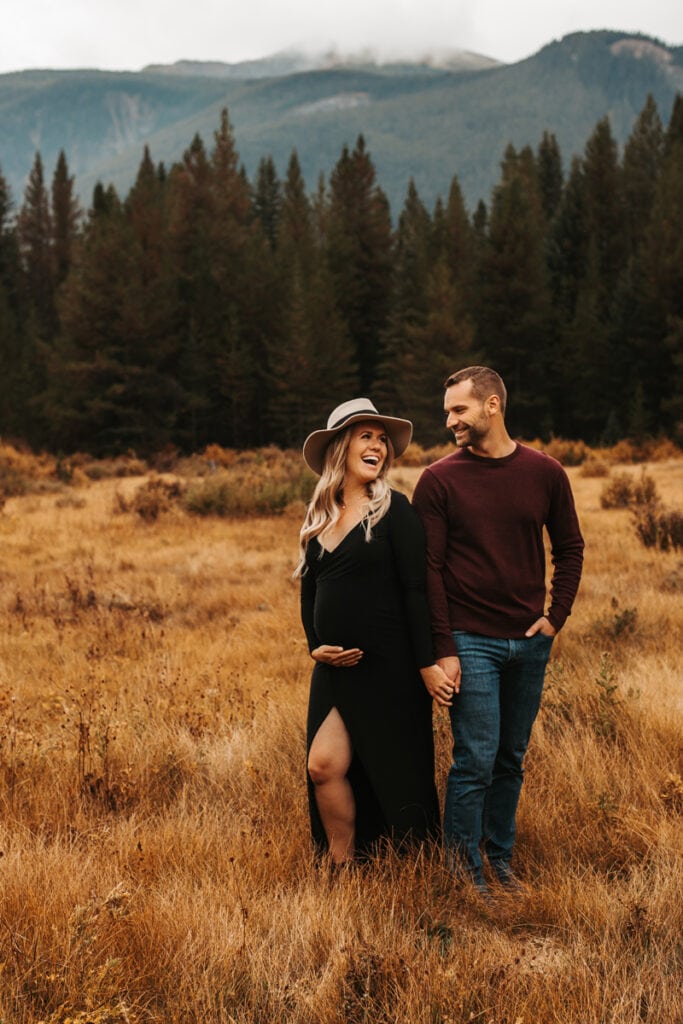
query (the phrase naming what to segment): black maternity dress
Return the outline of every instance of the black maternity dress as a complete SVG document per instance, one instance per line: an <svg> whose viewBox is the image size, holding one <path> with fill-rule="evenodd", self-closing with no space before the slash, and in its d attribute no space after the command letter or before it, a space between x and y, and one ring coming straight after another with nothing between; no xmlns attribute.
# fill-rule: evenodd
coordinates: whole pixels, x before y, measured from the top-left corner
<svg viewBox="0 0 683 1024"><path fill-rule="evenodd" d="M354 758L348 775L356 801L356 849L359 854L371 851L384 836L400 842L437 836L439 821L438 801L434 781L434 757L431 700L417 669L434 663L426 586L426 564L423 527L406 496L394 490L389 511L375 527L368 543L362 523L351 529L332 552L322 550L316 538L309 544L301 592L302 619L310 651L325 643L364 651L360 664L345 669L317 663L312 673L307 726L307 749L332 708L337 708L351 737ZM314 844L322 851L328 846L317 808L313 784L308 777L309 805Z"/></svg>

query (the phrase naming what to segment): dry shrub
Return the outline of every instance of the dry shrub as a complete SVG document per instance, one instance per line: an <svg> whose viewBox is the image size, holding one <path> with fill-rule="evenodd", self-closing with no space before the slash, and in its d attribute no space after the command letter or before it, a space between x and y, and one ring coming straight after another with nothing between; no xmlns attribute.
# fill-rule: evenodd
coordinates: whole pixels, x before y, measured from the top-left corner
<svg viewBox="0 0 683 1024"><path fill-rule="evenodd" d="M565 466L575 466L588 464L586 475L607 476L601 464L611 465L618 464L636 464L646 462L661 462L681 458L681 449L675 442L667 438L651 438L638 442L626 439L610 447L590 447L581 440L569 440L553 437L548 443L537 439L526 442L530 446L546 452Z"/></svg>
<svg viewBox="0 0 683 1024"><path fill-rule="evenodd" d="M622 644L630 639L636 639L638 635L638 609L634 606L621 607L620 603L616 596L612 596L610 604L611 608L609 613L599 615L590 627L589 635L593 638L599 640L602 644L614 642L618 642Z"/></svg>
<svg viewBox="0 0 683 1024"><path fill-rule="evenodd" d="M301 465L302 459L300 450L282 449L274 445L256 449L238 449L224 448L217 444L210 444L204 451L201 456L202 461L208 465L211 472L219 468L228 469L235 467L247 468L256 467L268 468L277 473L291 472Z"/></svg>
<svg viewBox="0 0 683 1024"><path fill-rule="evenodd" d="M199 515L236 516L277 514L296 503L309 500L314 486L314 478L297 453L270 448L250 453L235 453L235 459L229 459L229 468L218 470L188 487L183 503L187 511Z"/></svg>
<svg viewBox="0 0 683 1024"><path fill-rule="evenodd" d="M235 449L226 449L217 444L210 444L204 451L201 457L208 465L212 469L220 468L227 469L231 468L239 463L241 453Z"/></svg>
<svg viewBox="0 0 683 1024"><path fill-rule="evenodd" d="M638 479L628 472L615 474L603 488L600 497L601 508L606 509L625 508L656 503L659 499L656 483L653 478L643 469Z"/></svg>
<svg viewBox="0 0 683 1024"><path fill-rule="evenodd" d="M632 502L633 498L633 478L631 474L622 472L614 475L610 480L609 483L604 486L600 496L600 504L603 509L628 508Z"/></svg>
<svg viewBox="0 0 683 1024"><path fill-rule="evenodd" d="M683 592L683 563L680 563L677 567L673 568L664 578L661 582L660 587L661 591L667 593L679 593Z"/></svg>
<svg viewBox="0 0 683 1024"><path fill-rule="evenodd" d="M673 440L663 437L658 438L647 438L638 442L628 439L617 442L611 449L607 449L611 462L628 463L657 462L680 458L681 449Z"/></svg>
<svg viewBox="0 0 683 1024"><path fill-rule="evenodd" d="M591 455L585 460L581 466L581 470L580 475L584 477L603 478L610 475L610 466L602 459Z"/></svg>
<svg viewBox="0 0 683 1024"><path fill-rule="evenodd" d="M67 461L74 469L78 469L89 479L95 481L113 478L121 478L146 475L149 468L145 461L137 457L133 451L122 455L110 458L95 459L87 454L79 453L69 457Z"/></svg>
<svg viewBox="0 0 683 1024"><path fill-rule="evenodd" d="M450 454L455 450L453 444L448 442L440 445L432 446L425 448L413 441L406 450L394 464L399 468L418 468L426 466Z"/></svg>
<svg viewBox="0 0 683 1024"><path fill-rule="evenodd" d="M530 446L539 448L558 461L564 466L579 466L590 456L590 449L583 441L565 440L553 436L549 442L531 441Z"/></svg>
<svg viewBox="0 0 683 1024"><path fill-rule="evenodd" d="M177 506L183 497L185 486L181 481L160 476L152 476L140 487L136 491L129 505L129 510L134 512L147 522L156 521L161 514Z"/></svg>
<svg viewBox="0 0 683 1024"><path fill-rule="evenodd" d="M68 493L55 500L55 508L84 508L87 504L86 498L79 497L71 493Z"/></svg>
<svg viewBox="0 0 683 1024"><path fill-rule="evenodd" d="M426 464L429 464L451 454L454 450L454 445L449 442L440 445L436 445L425 449L425 456Z"/></svg>
<svg viewBox="0 0 683 1024"><path fill-rule="evenodd" d="M635 478L629 473L618 473L603 488L599 499L602 509L630 508L632 513L632 521L637 537L644 546L664 551L675 551L683 546L683 515L676 509L666 507L661 501L655 481L643 468L639 477Z"/></svg>
<svg viewBox="0 0 683 1024"><path fill-rule="evenodd" d="M19 449L10 444L0 442L0 496L5 498L54 488L58 482L57 464L54 458L46 454L36 455L28 451Z"/></svg>
<svg viewBox="0 0 683 1024"><path fill-rule="evenodd" d="M215 475L189 487L185 496L184 505L187 511L202 516L212 515L223 516L271 515L281 512L310 493L309 481L293 480L273 480L251 473L244 474L232 473Z"/></svg>
<svg viewBox="0 0 683 1024"><path fill-rule="evenodd" d="M613 462L626 464L640 461L639 456L641 449L631 440L625 439L618 442L609 449L610 455Z"/></svg>
<svg viewBox="0 0 683 1024"><path fill-rule="evenodd" d="M656 484L652 476L647 473L643 467L638 479L634 482L633 491L633 504L637 506L648 505L659 502L659 496Z"/></svg>
<svg viewBox="0 0 683 1024"><path fill-rule="evenodd" d="M638 537L644 546L664 551L676 551L683 546L683 514L676 509L667 508L657 501L650 501L645 504L638 504L634 510L632 517L635 530Z"/></svg>
<svg viewBox="0 0 683 1024"><path fill-rule="evenodd" d="M177 468L181 460L181 456L177 447L169 443L164 448L150 456L149 461L151 468L158 473L170 473L177 472Z"/></svg>

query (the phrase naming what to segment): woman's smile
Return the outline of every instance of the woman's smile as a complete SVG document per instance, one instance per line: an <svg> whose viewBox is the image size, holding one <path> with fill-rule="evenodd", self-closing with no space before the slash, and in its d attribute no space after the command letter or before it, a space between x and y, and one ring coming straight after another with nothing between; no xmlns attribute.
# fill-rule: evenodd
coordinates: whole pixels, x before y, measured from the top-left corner
<svg viewBox="0 0 683 1024"><path fill-rule="evenodd" d="M365 483L374 481L381 472L387 457L387 436L382 425L374 422L356 424L353 428L347 454L346 467L346 477L355 477Z"/></svg>

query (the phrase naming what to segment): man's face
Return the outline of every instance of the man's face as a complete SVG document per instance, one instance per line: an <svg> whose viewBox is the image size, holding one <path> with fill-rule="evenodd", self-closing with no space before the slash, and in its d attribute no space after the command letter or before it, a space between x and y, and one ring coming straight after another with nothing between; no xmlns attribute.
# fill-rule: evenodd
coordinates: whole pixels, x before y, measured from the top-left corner
<svg viewBox="0 0 683 1024"><path fill-rule="evenodd" d="M460 447L478 446L488 433L490 428L490 420L485 408L485 403L481 401L472 394L472 380L467 380L453 385L446 390L444 398L444 407L446 414L446 425L453 433L456 445Z"/></svg>

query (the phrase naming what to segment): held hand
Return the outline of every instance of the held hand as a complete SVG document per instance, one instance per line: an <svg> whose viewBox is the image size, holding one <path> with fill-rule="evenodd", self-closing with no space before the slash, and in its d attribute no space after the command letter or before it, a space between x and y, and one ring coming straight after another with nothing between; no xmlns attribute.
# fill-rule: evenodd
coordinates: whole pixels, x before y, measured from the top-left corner
<svg viewBox="0 0 683 1024"><path fill-rule="evenodd" d="M437 659L437 664L451 681L453 686L453 690L456 694L460 692L461 676L461 667L459 658L456 656L450 656Z"/></svg>
<svg viewBox="0 0 683 1024"><path fill-rule="evenodd" d="M454 689L454 685L452 681L438 664L419 669L424 683L430 695L437 704L446 707L452 706L452 697Z"/></svg>
<svg viewBox="0 0 683 1024"><path fill-rule="evenodd" d="M532 626L526 631L525 636L529 638L539 633L545 636L552 637L556 635L557 631L552 625L546 616L542 616L532 624Z"/></svg>
<svg viewBox="0 0 683 1024"><path fill-rule="evenodd" d="M333 667L350 667L356 665L361 659L364 653L359 649L345 649L339 646L327 645L322 645L311 652L311 656L318 662L329 665Z"/></svg>

